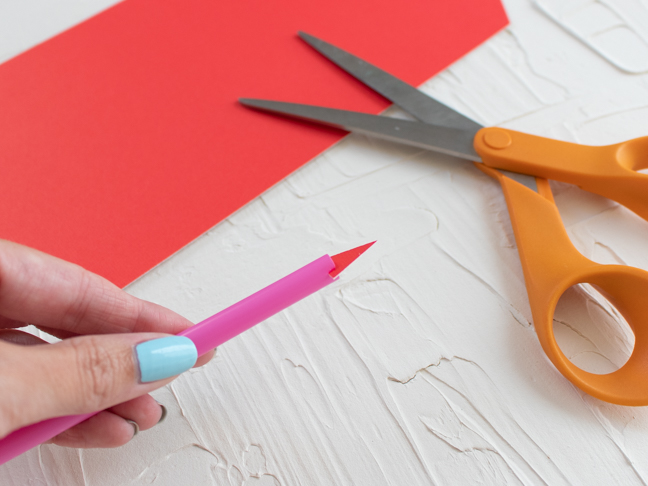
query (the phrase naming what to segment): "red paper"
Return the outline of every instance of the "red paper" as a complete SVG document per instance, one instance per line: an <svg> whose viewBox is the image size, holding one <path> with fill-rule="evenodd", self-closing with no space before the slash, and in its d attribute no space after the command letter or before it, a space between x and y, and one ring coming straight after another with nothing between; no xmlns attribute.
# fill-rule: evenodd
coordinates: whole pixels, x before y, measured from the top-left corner
<svg viewBox="0 0 648 486"><path fill-rule="evenodd" d="M504 27L507 19L498 0L420 0L405 2L357 0L303 1L127 0L0 66L0 236L70 260L104 276L122 287L191 241L338 140L342 133L263 115L236 104L239 97L256 97L307 103L378 113L388 105L385 100L329 63L295 35L301 29L352 52L417 86Z"/></svg>

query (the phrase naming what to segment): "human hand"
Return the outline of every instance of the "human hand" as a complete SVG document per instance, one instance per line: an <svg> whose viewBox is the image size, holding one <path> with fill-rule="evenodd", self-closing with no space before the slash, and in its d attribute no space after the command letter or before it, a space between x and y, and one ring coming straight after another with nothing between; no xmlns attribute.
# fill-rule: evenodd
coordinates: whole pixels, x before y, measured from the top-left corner
<svg viewBox="0 0 648 486"><path fill-rule="evenodd" d="M191 367L205 364L214 354L209 353L195 360L195 346L186 338L168 338L192 325L190 321L163 307L133 297L101 277L75 265L18 244L0 240L0 391L0 438L19 428L51 417L103 411L52 439L51 443L73 447L115 447L127 443L138 430L146 430L159 422L165 410L147 393L172 381L177 374ZM47 344L37 337L19 330L28 323L62 340L55 344ZM160 352L167 355L159 360ZM154 347L159 353L150 353Z"/></svg>

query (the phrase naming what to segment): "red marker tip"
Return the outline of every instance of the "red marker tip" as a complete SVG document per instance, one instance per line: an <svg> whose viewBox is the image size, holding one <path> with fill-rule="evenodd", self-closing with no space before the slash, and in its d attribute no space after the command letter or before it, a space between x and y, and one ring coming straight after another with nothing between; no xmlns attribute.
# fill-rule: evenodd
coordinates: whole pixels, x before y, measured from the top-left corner
<svg viewBox="0 0 648 486"><path fill-rule="evenodd" d="M333 278L340 274L343 270L347 267L376 242L376 241L369 243L344 252L331 256L331 258L335 264L335 268L328 274Z"/></svg>

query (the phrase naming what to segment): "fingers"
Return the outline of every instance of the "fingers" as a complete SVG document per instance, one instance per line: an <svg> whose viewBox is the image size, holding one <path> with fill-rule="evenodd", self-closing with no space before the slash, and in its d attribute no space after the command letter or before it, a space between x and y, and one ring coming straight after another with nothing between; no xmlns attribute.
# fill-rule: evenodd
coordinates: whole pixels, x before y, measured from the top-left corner
<svg viewBox="0 0 648 486"><path fill-rule="evenodd" d="M14 328L23 327L27 325L26 323L12 319L7 318L1 315L0 316L0 329L9 328Z"/></svg>
<svg viewBox="0 0 648 486"><path fill-rule="evenodd" d="M200 367L206 364L215 356L216 350L212 350L202 355L198 358L194 367Z"/></svg>
<svg viewBox="0 0 648 486"><path fill-rule="evenodd" d="M79 334L68 331L50 327L44 326L36 326L38 329L46 333L59 339L67 339L73 337L79 336Z"/></svg>
<svg viewBox="0 0 648 486"><path fill-rule="evenodd" d="M149 395L144 395L110 408L109 411L127 420L130 420L136 423L140 431L148 430L160 422L165 411L159 403Z"/></svg>
<svg viewBox="0 0 648 486"><path fill-rule="evenodd" d="M214 353L208 353L196 361L195 348L191 342L189 356L178 351L188 344L174 346L153 342L161 333L176 334L190 326L191 322L165 308L133 297L104 279L77 266L23 246L0 240L0 389L4 398L0 401L0 438L21 427L51 417L91 412L112 408L71 429L54 440L57 444L79 447L111 447L123 444L133 437L133 421L142 430L151 427L160 418L161 408L147 397L135 399L171 381L174 376L194 365L199 366L210 360ZM27 322L65 341L52 345L24 346L43 342L37 338L12 328L23 327ZM165 336L169 339L188 339Z"/></svg>
<svg viewBox="0 0 648 486"><path fill-rule="evenodd" d="M175 334L190 326L191 322L165 308L133 297L101 277L91 273L78 266L26 247L0 239L0 323L0 327L12 327L17 323L28 322L35 325L59 329L74 334L120 333L129 332L159 332Z"/></svg>
<svg viewBox="0 0 648 486"><path fill-rule="evenodd" d="M47 342L36 336L25 332L13 329L0 329L0 340L10 343L20 345L48 344Z"/></svg>
<svg viewBox="0 0 648 486"><path fill-rule="evenodd" d="M150 395L145 395L111 408L72 428L53 438L50 442L58 445L77 448L100 447L104 448L121 446L131 440L137 432L147 430L160 422L166 412Z"/></svg>
<svg viewBox="0 0 648 486"><path fill-rule="evenodd" d="M96 415L58 435L49 442L62 446L82 448L107 448L118 447L127 443L134 437L136 430L131 423L128 422L123 418L109 411L103 411Z"/></svg>
<svg viewBox="0 0 648 486"><path fill-rule="evenodd" d="M148 430L163 420L166 415L166 409L149 395L143 395L111 407L93 418L80 424L48 441L50 443L62 446L81 448L108 448L121 446L132 439L137 432ZM48 344L47 342L31 334L13 329L9 330L0 329L0 341L23 345ZM196 363L195 367L201 366L212 358L214 351L200 357Z"/></svg>
<svg viewBox="0 0 648 486"><path fill-rule="evenodd" d="M197 353L194 344L187 338L150 333L75 337L55 344L39 346L21 346L0 342L0 371L0 388L3 392L3 398L0 402L0 438L22 426L57 416L85 413L103 410L134 399L168 383L178 374L190 368L196 363ZM116 408L119 412L136 414L135 418L142 420L142 427L147 427L151 418L150 411L140 413L142 405L129 408ZM115 438L111 436L110 441L124 438L122 425ZM75 440L88 441L88 429L83 429L85 433ZM103 418L112 422L113 418Z"/></svg>

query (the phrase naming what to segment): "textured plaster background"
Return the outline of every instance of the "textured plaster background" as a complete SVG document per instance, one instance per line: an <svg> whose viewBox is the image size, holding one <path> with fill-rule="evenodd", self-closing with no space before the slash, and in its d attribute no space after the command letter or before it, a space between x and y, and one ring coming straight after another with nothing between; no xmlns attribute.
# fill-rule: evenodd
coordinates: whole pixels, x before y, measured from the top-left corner
<svg viewBox="0 0 648 486"><path fill-rule="evenodd" d="M169 408L168 420L117 450L72 450L51 446L40 447L0 467L0 485L153 485L440 484L645 484L648 480L648 410L610 405L589 397L566 381L548 362L535 335L515 244L500 186L470 165L450 158L352 134L128 287L129 292L169 307L197 322L326 252L332 254L375 239L379 242L331 286L221 347L210 365L188 373L154 395ZM644 0L593 1L504 0L512 25L421 88L480 122L584 144L606 144L648 134L648 2ZM614 203L565 184L552 185L572 242L588 257L603 263L621 263L648 269L648 223ZM632 348L632 338L615 312L587 289L572 289L561 301L554 326L564 351L583 368L603 373L620 367ZM7 59L113 3L96 0L4 0L0 4L0 59Z"/></svg>

